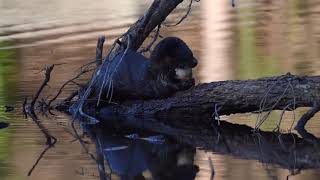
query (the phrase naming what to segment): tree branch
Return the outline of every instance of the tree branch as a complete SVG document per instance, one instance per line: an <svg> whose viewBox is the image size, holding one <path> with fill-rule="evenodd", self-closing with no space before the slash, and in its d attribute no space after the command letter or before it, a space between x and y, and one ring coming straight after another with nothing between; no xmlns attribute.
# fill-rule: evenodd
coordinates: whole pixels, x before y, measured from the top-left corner
<svg viewBox="0 0 320 180"><path fill-rule="evenodd" d="M44 88L50 80L51 73L52 69L53 71L54 65L50 65L49 67L46 67L45 76L45 78L42 84L38 90L35 96L31 102L30 105L30 110L33 111L34 111L34 106L36 102L39 97L39 96Z"/></svg>
<svg viewBox="0 0 320 180"><path fill-rule="evenodd" d="M183 0L154 0L154 1L144 16L141 17L136 23L132 25L128 31L124 34L130 34L131 42L132 42L129 48L133 50L137 50L152 31L165 20L168 15L176 8L176 6L180 4ZM122 42L127 42L127 35L123 37Z"/></svg>

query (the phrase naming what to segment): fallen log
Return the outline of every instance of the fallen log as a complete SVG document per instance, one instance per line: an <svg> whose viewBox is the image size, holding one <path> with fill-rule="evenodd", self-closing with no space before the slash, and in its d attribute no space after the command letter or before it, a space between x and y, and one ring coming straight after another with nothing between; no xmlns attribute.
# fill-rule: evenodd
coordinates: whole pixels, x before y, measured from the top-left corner
<svg viewBox="0 0 320 180"><path fill-rule="evenodd" d="M160 120L169 117L184 117L190 119L189 117L209 117L223 115L228 115L236 113L241 113L254 112L259 113L274 110L284 110L291 111L299 107L315 107L305 114L306 117L298 123L298 127L304 127L305 123L318 111L319 94L320 86L320 76L312 76L314 77L292 75L288 74L281 76L257 79L258 80L235 80L214 82L205 84L200 84L186 91L179 92L169 98L163 99L144 101L139 100L135 101L125 102L121 104L111 105L100 109L99 114L105 114L106 109L112 109L112 115L128 115L142 118L145 117L152 117Z"/></svg>

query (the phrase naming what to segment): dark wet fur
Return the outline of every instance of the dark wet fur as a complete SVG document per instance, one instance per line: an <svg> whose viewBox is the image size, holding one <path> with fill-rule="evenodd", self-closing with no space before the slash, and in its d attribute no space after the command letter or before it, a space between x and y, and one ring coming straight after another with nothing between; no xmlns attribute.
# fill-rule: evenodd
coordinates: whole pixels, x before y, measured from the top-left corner
<svg viewBox="0 0 320 180"><path fill-rule="evenodd" d="M186 80L183 81L175 78L175 68L192 68L197 65L197 61L193 56L192 52L188 46L181 40L175 37L168 37L159 42L155 49L151 54L150 59L146 58L140 54L130 50L127 51L127 52L120 63L123 52L118 54L113 60L109 62L107 76L110 75L112 80L112 86L107 82L104 88L101 99L106 99L108 88L113 86L113 93L112 97L113 101L117 101L137 99L149 99L164 98L169 96L178 91L188 89L194 85L194 79ZM101 86L103 80L103 76L99 76L97 87ZM96 88L95 95L96 97L99 92L99 88Z"/></svg>

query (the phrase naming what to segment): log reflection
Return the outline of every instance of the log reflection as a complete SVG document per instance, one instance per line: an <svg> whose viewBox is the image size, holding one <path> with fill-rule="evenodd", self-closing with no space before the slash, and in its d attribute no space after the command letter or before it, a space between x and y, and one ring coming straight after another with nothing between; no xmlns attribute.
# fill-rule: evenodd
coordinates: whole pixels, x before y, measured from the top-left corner
<svg viewBox="0 0 320 180"><path fill-rule="evenodd" d="M257 160L263 163L268 163L280 166L286 169L297 169L320 168L320 153L319 139L309 133L308 134L313 137L312 141L309 139L304 139L293 133L281 133L260 131L254 133L254 129L246 125L233 124L225 121L221 121L219 126L217 125L201 124L201 122L208 122L208 120L203 120L199 119L197 126L193 125L187 122L193 122L186 118L179 120L175 119L173 120L167 119L160 122L152 118L138 119L131 117L127 117L120 120L116 118L107 122L109 124L116 121L118 127L127 127L148 130L164 134L177 141L191 146L197 148L199 148L222 154L229 154L240 158ZM182 122L178 124L174 124L173 122Z"/></svg>
<svg viewBox="0 0 320 180"><path fill-rule="evenodd" d="M160 122L152 118L138 119L131 117L113 117L101 124L86 126L85 131L94 136L99 143L103 154L104 160L108 162L113 172L117 174L123 179L137 179L142 178L148 171L154 179L167 179L181 177L184 179L194 179L198 171L198 166L193 164L193 160L196 148L198 148L220 154L232 155L238 158L257 160L262 163L278 166L282 168L290 170L291 174L299 174L301 170L320 167L320 148L318 138L311 141L301 138L292 133L278 133L261 131L258 133L253 131L254 129L248 126L229 123L221 120L220 125L204 125L194 126L188 125L188 119L180 120L173 120L167 119ZM152 141L142 137L151 137L163 134L166 140L162 143ZM181 154L189 154L183 156L189 158L187 165L180 166L178 162ZM133 138L127 135L138 132L138 138ZM174 124L169 122L184 122L185 126ZM212 175L214 175L214 170L212 169ZM199 119L199 123L204 121ZM210 161L211 164L215 163Z"/></svg>

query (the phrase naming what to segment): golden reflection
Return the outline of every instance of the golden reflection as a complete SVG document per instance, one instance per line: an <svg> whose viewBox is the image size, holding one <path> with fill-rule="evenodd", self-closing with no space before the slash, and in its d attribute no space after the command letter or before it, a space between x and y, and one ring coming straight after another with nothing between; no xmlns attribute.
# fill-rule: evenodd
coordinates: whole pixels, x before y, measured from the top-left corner
<svg viewBox="0 0 320 180"><path fill-rule="evenodd" d="M229 13L232 9L228 1L221 1L203 0L201 2L201 6L203 21L202 20L203 31L202 29L203 38L202 42L203 52L199 69L199 78L201 82L210 82L219 80L223 80L232 79L232 72L231 65L232 61L230 57L231 52L230 47L232 40L231 38L232 32L228 30L231 26L229 19L233 16Z"/></svg>

